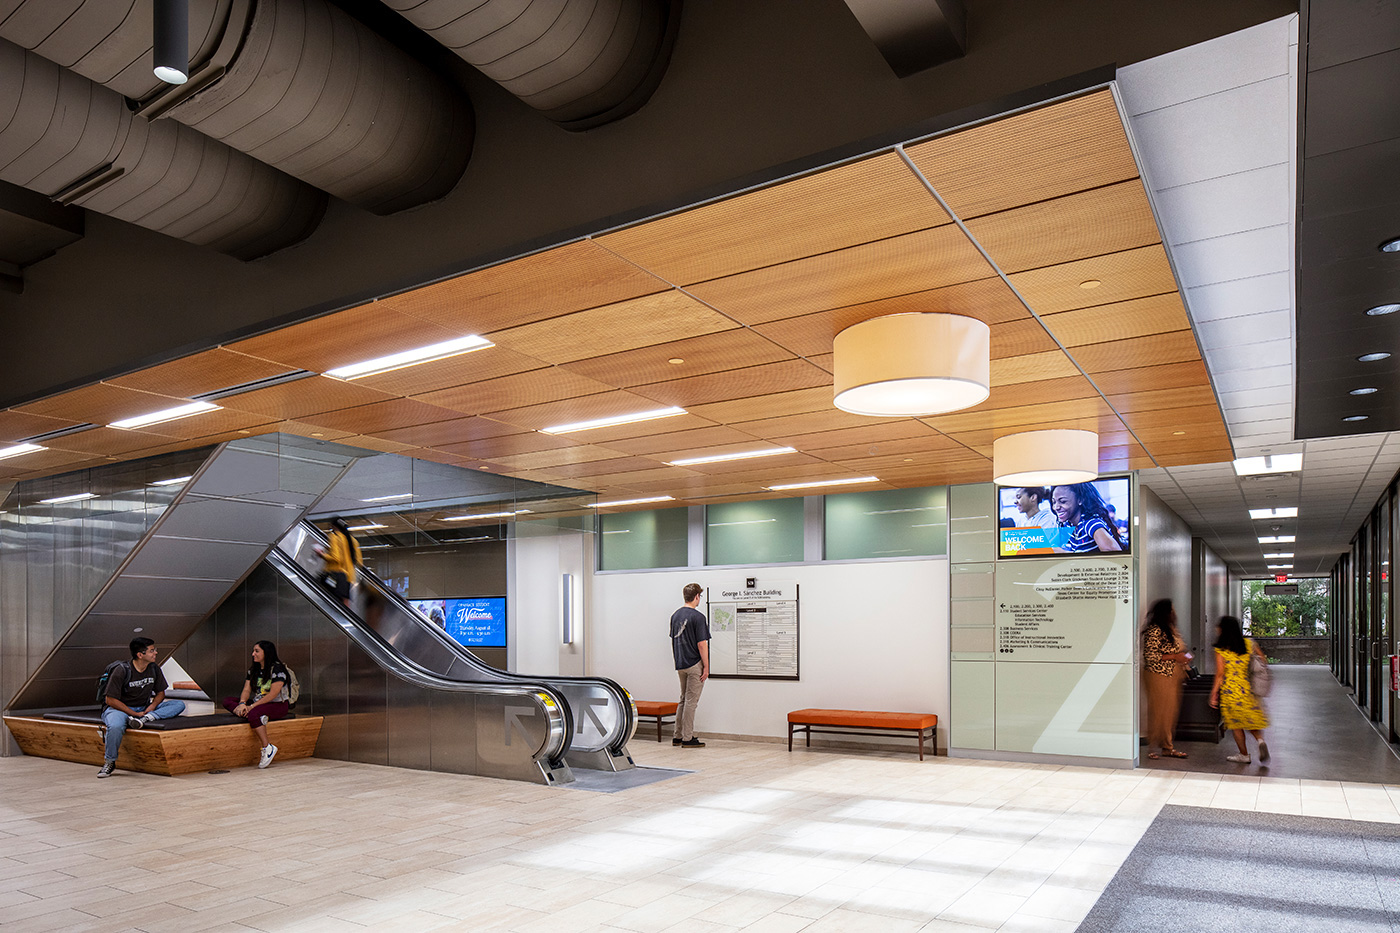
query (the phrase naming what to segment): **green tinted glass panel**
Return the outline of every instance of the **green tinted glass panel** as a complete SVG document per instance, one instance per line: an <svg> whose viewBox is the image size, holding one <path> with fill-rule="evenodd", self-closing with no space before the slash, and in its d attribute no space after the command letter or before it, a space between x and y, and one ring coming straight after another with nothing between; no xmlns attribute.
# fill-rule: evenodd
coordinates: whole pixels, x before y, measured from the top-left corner
<svg viewBox="0 0 1400 933"><path fill-rule="evenodd" d="M688 566L687 536L687 507L600 515L601 570L628 570Z"/></svg>
<svg viewBox="0 0 1400 933"><path fill-rule="evenodd" d="M792 498L719 504L706 507L706 563L712 565L769 563L802 561L804 557L803 536L803 498Z"/></svg>
<svg viewBox="0 0 1400 933"><path fill-rule="evenodd" d="M939 487L835 494L825 496L825 558L829 560L887 558L921 556L941 556L946 554L947 526L946 487Z"/></svg>

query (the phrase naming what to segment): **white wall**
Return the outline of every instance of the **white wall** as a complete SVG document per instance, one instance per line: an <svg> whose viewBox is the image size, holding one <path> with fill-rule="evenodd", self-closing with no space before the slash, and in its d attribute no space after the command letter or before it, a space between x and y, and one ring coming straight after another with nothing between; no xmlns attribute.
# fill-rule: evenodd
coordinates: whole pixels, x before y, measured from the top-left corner
<svg viewBox="0 0 1400 933"><path fill-rule="evenodd" d="M687 570L594 575L586 625L589 631L588 673L614 678L641 700L673 700L679 692L668 637L668 617L682 604L681 589L691 581L706 587L742 584L745 576L757 576L760 585L795 580L800 586L800 682L712 679L706 684L697 713L696 730L702 734L786 737L786 713L807 707L924 712L934 712L946 724L949 706L949 573L946 559L933 560L818 564L748 570Z"/></svg>
<svg viewBox="0 0 1400 933"><path fill-rule="evenodd" d="M515 537L510 540L507 555L508 590L509 664L511 670L538 675L580 675L586 672L587 621L581 626L576 625L574 644L562 645L561 594L562 573L575 575L579 606L586 607L592 563L592 535L579 532L560 531L556 533Z"/></svg>

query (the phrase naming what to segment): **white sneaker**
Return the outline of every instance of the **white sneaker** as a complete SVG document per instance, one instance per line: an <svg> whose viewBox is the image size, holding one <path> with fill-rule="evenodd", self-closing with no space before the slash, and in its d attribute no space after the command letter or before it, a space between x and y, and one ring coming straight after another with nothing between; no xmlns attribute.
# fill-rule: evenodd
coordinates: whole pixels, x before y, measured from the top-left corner
<svg viewBox="0 0 1400 933"><path fill-rule="evenodd" d="M1249 755L1239 754L1227 756L1227 761L1238 763L1250 763L1251 759Z"/></svg>
<svg viewBox="0 0 1400 933"><path fill-rule="evenodd" d="M270 743L262 749L258 767L263 770L270 765L278 750L276 745Z"/></svg>

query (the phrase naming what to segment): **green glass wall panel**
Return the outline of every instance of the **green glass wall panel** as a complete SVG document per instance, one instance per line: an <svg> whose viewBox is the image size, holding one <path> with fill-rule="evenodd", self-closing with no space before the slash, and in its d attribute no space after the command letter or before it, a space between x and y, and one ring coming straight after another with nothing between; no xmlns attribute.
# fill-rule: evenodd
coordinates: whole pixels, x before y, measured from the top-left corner
<svg viewBox="0 0 1400 933"><path fill-rule="evenodd" d="M804 559L804 511L803 498L792 498L719 504L706 507L706 564L713 565L799 562Z"/></svg>
<svg viewBox="0 0 1400 933"><path fill-rule="evenodd" d="M944 556L947 552L947 527L946 486L859 492L829 495L825 497L825 559L831 560L931 556Z"/></svg>
<svg viewBox="0 0 1400 933"><path fill-rule="evenodd" d="M629 570L688 566L687 537L687 507L666 509L600 515L600 570Z"/></svg>

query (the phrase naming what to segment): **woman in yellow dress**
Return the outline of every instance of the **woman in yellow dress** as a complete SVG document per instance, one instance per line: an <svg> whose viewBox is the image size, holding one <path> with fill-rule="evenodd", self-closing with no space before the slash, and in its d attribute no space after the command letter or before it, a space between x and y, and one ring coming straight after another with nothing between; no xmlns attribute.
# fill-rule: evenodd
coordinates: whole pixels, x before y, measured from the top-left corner
<svg viewBox="0 0 1400 933"><path fill-rule="evenodd" d="M1219 707L1223 724L1231 730L1240 754L1228 756L1228 761L1248 764L1251 760L1246 744L1245 731L1250 732L1256 739L1260 763L1268 762L1270 754L1262 732L1270 723L1260 699L1253 693L1249 678L1250 655L1265 657L1256 642L1243 636L1240 621L1232 616L1222 616L1217 630L1218 636L1214 645L1216 657L1215 677L1209 702L1212 707Z"/></svg>

